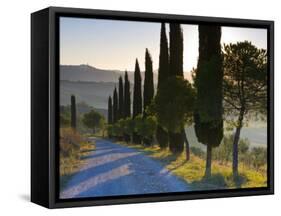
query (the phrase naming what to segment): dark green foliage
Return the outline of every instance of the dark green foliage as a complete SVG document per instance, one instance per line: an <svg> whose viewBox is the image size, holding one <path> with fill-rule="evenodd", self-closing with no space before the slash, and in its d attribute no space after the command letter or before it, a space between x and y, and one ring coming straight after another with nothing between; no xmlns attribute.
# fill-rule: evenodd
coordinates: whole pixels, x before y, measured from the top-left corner
<svg viewBox="0 0 281 216"><path fill-rule="evenodd" d="M145 58L145 76L144 81L143 100L143 113L145 117L146 115L146 108L150 105L154 95L154 91L153 72L153 68L151 56L148 50L149 49L146 49Z"/></svg>
<svg viewBox="0 0 281 216"><path fill-rule="evenodd" d="M172 153L178 154L182 152L183 152L184 148L184 138L182 132L173 132L169 131L169 139L170 141L169 148Z"/></svg>
<svg viewBox="0 0 281 216"><path fill-rule="evenodd" d="M190 83L182 77L170 77L163 85L163 89L156 95L155 100L155 108L156 114L158 121L158 123L168 131L177 133L181 132L184 126L190 119L193 114L194 103L195 97L195 93Z"/></svg>
<svg viewBox="0 0 281 216"><path fill-rule="evenodd" d="M166 131L169 131L170 143L169 147L172 152L178 153L183 151L184 137L182 133L184 128L184 125L191 122L191 118L193 114L195 95L194 91L190 83L182 77L174 77L169 78L162 86L155 98L155 111L158 122Z"/></svg>
<svg viewBox="0 0 281 216"><path fill-rule="evenodd" d="M176 23L170 23L170 49L169 70L169 76L172 77L178 76L183 77L183 37L182 30L180 24ZM184 137L182 133L184 126L184 124L179 126L181 127L180 132L176 131L169 130L169 147L172 152L179 153L183 151L184 147ZM173 91L172 87L165 86L167 87L172 91ZM175 103L174 106L178 106ZM176 120L175 122L174 120L175 124L177 124ZM174 116L175 113L172 112Z"/></svg>
<svg viewBox="0 0 281 216"><path fill-rule="evenodd" d="M142 96L141 79L141 75L138 60L136 59L135 69L134 78L134 90L133 107L133 117L134 119L137 115L142 114ZM134 132L133 138L133 142L139 144L141 143L141 139L140 136L135 133Z"/></svg>
<svg viewBox="0 0 281 216"><path fill-rule="evenodd" d="M119 95L118 100L119 98L118 107L118 120L124 117L124 99L123 84L123 80L121 76L119 78L119 89L118 91Z"/></svg>
<svg viewBox="0 0 281 216"><path fill-rule="evenodd" d="M76 103L75 96L73 95L71 95L71 127L74 129L76 129L77 124L77 120L76 117L77 119L76 112Z"/></svg>
<svg viewBox="0 0 281 216"><path fill-rule="evenodd" d="M138 60L136 59L135 69L134 76L134 90L133 107L133 118L137 116L137 115L142 113L142 97L141 76Z"/></svg>
<svg viewBox="0 0 281 216"><path fill-rule="evenodd" d="M114 89L113 98L113 123L116 123L118 120L118 97L116 88Z"/></svg>
<svg viewBox="0 0 281 216"><path fill-rule="evenodd" d="M153 140L153 136L155 133L157 127L156 118L155 116L146 116L146 118L143 118L142 115L139 115L135 117L134 122L134 130L137 135L140 136L143 141L143 144L149 146L151 145Z"/></svg>
<svg viewBox="0 0 281 216"><path fill-rule="evenodd" d="M70 123L70 122L69 118L66 118L66 116L61 114L60 115L60 127L69 127Z"/></svg>
<svg viewBox="0 0 281 216"><path fill-rule="evenodd" d="M233 173L236 177L238 174L238 146L241 130L246 119L251 114L261 114L266 116L267 110L267 53L264 49L259 49L247 41L243 42L239 42L235 44L224 45L224 80L223 84L224 90L225 112L237 118L232 120L236 126L235 135L233 139Z"/></svg>
<svg viewBox="0 0 281 216"><path fill-rule="evenodd" d="M127 117L131 117L131 106L130 89L130 82L128 78L128 74L126 70L125 74L124 93L124 115L125 119Z"/></svg>
<svg viewBox="0 0 281 216"><path fill-rule="evenodd" d="M96 129L101 129L103 127L104 123L104 117L99 113L94 110L92 110L88 113L84 114L82 121L83 121L84 125L85 125L89 128L93 130L93 133L96 133Z"/></svg>
<svg viewBox="0 0 281 216"><path fill-rule="evenodd" d="M157 95L161 90L161 85L165 82L169 75L169 56L168 43L166 34L165 23L161 23L160 43L160 48L159 63L158 80ZM168 145L169 141L169 137L167 131L166 131L159 125L158 124L156 131L156 138L161 148L166 148Z"/></svg>
<svg viewBox="0 0 281 216"><path fill-rule="evenodd" d="M173 76L183 76L183 35L182 30L180 24L176 23L171 23L170 26L170 62L169 67L170 75Z"/></svg>
<svg viewBox="0 0 281 216"><path fill-rule="evenodd" d="M128 78L128 74L126 70L125 74L124 93L124 118L129 119L131 116L131 106L130 89L130 82ZM125 141L128 142L130 141L130 138L131 134L129 133L125 133L124 136ZM129 125L128 120L127 120L125 125Z"/></svg>
<svg viewBox="0 0 281 216"><path fill-rule="evenodd" d="M157 125L156 134L156 138L159 144L160 148L164 149L164 148L168 147L169 141L169 137L167 131L166 131L159 125Z"/></svg>
<svg viewBox="0 0 281 216"><path fill-rule="evenodd" d="M166 80L169 75L169 54L167 38L166 34L165 23L162 23L161 25L160 44L159 64L158 79L158 90L163 82Z"/></svg>
<svg viewBox="0 0 281 216"><path fill-rule="evenodd" d="M195 128L195 132L199 142L207 145L207 150L206 169L205 173L206 177L211 176L211 164L212 148L219 145L223 137L222 96L222 85L223 77L222 60L220 40L221 38L221 27L212 25L199 25L199 54L197 70L196 69L195 85L197 92L197 97L196 106L194 114Z"/></svg>
<svg viewBox="0 0 281 216"><path fill-rule="evenodd" d="M111 96L109 96L108 101L108 124L112 124L113 122L113 109L112 100Z"/></svg>

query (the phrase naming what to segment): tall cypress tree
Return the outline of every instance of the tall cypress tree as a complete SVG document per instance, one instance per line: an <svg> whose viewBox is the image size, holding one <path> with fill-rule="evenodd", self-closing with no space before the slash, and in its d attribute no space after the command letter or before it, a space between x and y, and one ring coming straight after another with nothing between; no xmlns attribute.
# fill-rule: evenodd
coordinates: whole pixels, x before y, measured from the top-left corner
<svg viewBox="0 0 281 216"><path fill-rule="evenodd" d="M158 94L160 90L161 92L161 85L165 82L169 75L169 56L168 43L166 33L165 23L162 23L161 25L160 42L160 47L159 62L158 77L158 81L157 92ZM156 138L161 148L166 148L168 145L168 133L159 125L157 125L156 134Z"/></svg>
<svg viewBox="0 0 281 216"><path fill-rule="evenodd" d="M134 119L137 115L142 114L142 97L141 80L141 75L138 60L136 59L134 77L134 86L133 109L133 117ZM137 134L133 134L133 142L136 143L140 144L141 142L141 138Z"/></svg>
<svg viewBox="0 0 281 216"><path fill-rule="evenodd" d="M220 144L223 137L222 98L222 86L223 76L222 59L220 39L221 39L221 27L219 26L199 25L199 54L197 70L195 80L195 86L197 90L197 98L196 107L194 115L195 127L195 131L198 141L207 146L207 152L205 176L207 177L211 175L212 148L217 146Z"/></svg>
<svg viewBox="0 0 281 216"><path fill-rule="evenodd" d="M128 74L126 70L125 72L124 81L124 118L130 118L131 116L131 106L130 89L130 82L128 78ZM130 137L131 137L129 133L125 134L124 133L124 138L126 142L128 142L130 141Z"/></svg>
<svg viewBox="0 0 281 216"><path fill-rule="evenodd" d="M137 115L142 113L142 96L141 79L141 75L138 60L136 59L135 67L134 78L134 90L133 107L133 117L134 119Z"/></svg>
<svg viewBox="0 0 281 216"><path fill-rule="evenodd" d="M123 80L121 75L119 78L119 92L118 90L119 96L118 111L118 119L120 119L124 117L124 99L123 84Z"/></svg>
<svg viewBox="0 0 281 216"><path fill-rule="evenodd" d="M116 87L115 87L113 95L113 123L116 123L118 120L118 97Z"/></svg>
<svg viewBox="0 0 281 216"><path fill-rule="evenodd" d="M183 77L183 35L182 30L180 24L175 23L171 23L170 26L170 66L169 64L170 69L169 71L171 76L179 76Z"/></svg>
<svg viewBox="0 0 281 216"><path fill-rule="evenodd" d="M145 76L144 81L143 100L143 110L144 118L146 115L146 108L150 105L154 95L154 89L153 72L153 68L151 56L148 50L149 49L146 49L145 56Z"/></svg>
<svg viewBox="0 0 281 216"><path fill-rule="evenodd" d="M162 83L168 78L169 74L169 56L168 43L166 33L165 23L163 23L161 24L160 43L160 47L159 62L158 81L158 88L157 86L158 92L160 88Z"/></svg>
<svg viewBox="0 0 281 216"><path fill-rule="evenodd" d="M76 129L77 124L76 123L77 118L76 115L76 100L74 95L71 95L71 127L72 129Z"/></svg>
<svg viewBox="0 0 281 216"><path fill-rule="evenodd" d="M113 123L113 119L112 116L113 118L112 114L113 110L112 104L112 100L111 96L109 96L108 101L108 124L112 124Z"/></svg>
<svg viewBox="0 0 281 216"><path fill-rule="evenodd" d="M129 80L127 71L125 71L124 86L124 117L130 117L131 115L131 106L130 89L130 82Z"/></svg>
<svg viewBox="0 0 281 216"><path fill-rule="evenodd" d="M172 76L179 76L183 77L183 35L182 30L180 24L176 23L170 23L170 52L169 71L169 75ZM170 139L169 145L170 151L174 153L181 153L184 149L184 141L185 141L184 137L185 133L184 130L184 126L181 131L182 132L175 132L169 131L169 141ZM170 90L173 91L173 89Z"/></svg>

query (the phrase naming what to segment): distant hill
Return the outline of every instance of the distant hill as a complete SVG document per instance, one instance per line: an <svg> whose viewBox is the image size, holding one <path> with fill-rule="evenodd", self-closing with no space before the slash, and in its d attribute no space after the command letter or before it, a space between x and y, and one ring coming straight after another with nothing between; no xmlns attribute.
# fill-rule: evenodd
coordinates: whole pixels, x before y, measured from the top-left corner
<svg viewBox="0 0 281 216"><path fill-rule="evenodd" d="M113 94L112 93L114 89L115 86L117 86L117 83L109 82L84 82L78 81L80 82L60 80L60 104L63 105L69 105L70 103L70 99L71 95L75 95L77 103L82 102L84 102L90 106L101 109L107 109L108 97Z"/></svg>
<svg viewBox="0 0 281 216"><path fill-rule="evenodd" d="M117 82L119 77L124 75L124 71L118 70L111 70L101 69L88 65L83 64L79 65L61 65L60 68L60 80L75 81L99 82ZM128 74L130 82L133 83L134 81L134 72L132 71L128 71ZM154 72L154 82L155 86L157 85L158 77L157 69L155 69ZM192 78L190 73L186 72L184 72L184 77L190 81L191 81ZM144 80L144 72L141 72L142 80Z"/></svg>
<svg viewBox="0 0 281 216"><path fill-rule="evenodd" d="M75 81L99 82L117 82L119 77L124 75L125 71L115 70L111 70L99 69L89 65L61 65L60 68L60 80ZM134 81L134 74L132 71L128 71L128 74L130 82L133 83ZM154 79L155 85L157 82L157 77L158 79L157 73L154 73ZM144 78L144 72L141 72L142 76L143 80Z"/></svg>

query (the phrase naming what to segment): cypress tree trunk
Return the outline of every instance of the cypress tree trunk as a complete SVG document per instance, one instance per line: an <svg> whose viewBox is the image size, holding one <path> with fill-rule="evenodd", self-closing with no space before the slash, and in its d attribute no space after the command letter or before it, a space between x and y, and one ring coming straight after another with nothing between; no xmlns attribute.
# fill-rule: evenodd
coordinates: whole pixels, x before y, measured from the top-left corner
<svg viewBox="0 0 281 216"><path fill-rule="evenodd" d="M232 164L233 176L236 177L238 176L238 145L240 137L241 127L242 129L242 124L244 116L244 109L241 109L239 115L238 121L238 125L235 132L233 143L233 162Z"/></svg>
<svg viewBox="0 0 281 216"><path fill-rule="evenodd" d="M206 165L205 174L205 178L207 178L211 176L211 169L212 153L212 146L213 145L209 144L207 146L207 150Z"/></svg>
<svg viewBox="0 0 281 216"><path fill-rule="evenodd" d="M177 133L175 132L170 132L169 130L169 137L170 143L169 148L172 153L177 154L182 153L184 149L184 138L182 132Z"/></svg>
<svg viewBox="0 0 281 216"><path fill-rule="evenodd" d="M169 75L169 55L167 38L166 33L165 23L161 23L160 43L160 49L159 62L158 81L157 92L161 91L161 85L165 82ZM164 148L168 147L169 140L168 132L165 131L161 126L162 125L157 125L156 136L156 138L159 144L160 148L164 149Z"/></svg>
<svg viewBox="0 0 281 216"><path fill-rule="evenodd" d="M169 143L168 140L169 142L169 137L167 132L159 125L158 124L156 131L156 138L158 142L161 149L163 149L167 148Z"/></svg>
<svg viewBox="0 0 281 216"><path fill-rule="evenodd" d="M186 135L185 129L182 130L182 135L184 140L186 144L186 149L185 147L186 153L186 161L189 161L190 159L190 147L188 139Z"/></svg>
<svg viewBox="0 0 281 216"><path fill-rule="evenodd" d="M76 125L77 127L76 122L76 100L74 95L71 95L71 128L75 130L76 130Z"/></svg>

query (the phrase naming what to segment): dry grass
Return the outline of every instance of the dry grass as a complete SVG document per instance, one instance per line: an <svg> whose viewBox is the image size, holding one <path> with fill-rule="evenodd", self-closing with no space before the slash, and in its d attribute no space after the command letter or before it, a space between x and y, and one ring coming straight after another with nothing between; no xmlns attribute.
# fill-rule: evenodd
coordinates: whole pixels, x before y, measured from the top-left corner
<svg viewBox="0 0 281 216"><path fill-rule="evenodd" d="M81 158L88 155L91 151L95 149L95 146L93 142L89 142L89 140L85 137L81 136L78 132L75 131L70 128L62 128L60 131L60 179L61 187L63 187L68 179L79 170L81 166L85 164L85 160L81 160Z"/></svg>
<svg viewBox="0 0 281 216"><path fill-rule="evenodd" d="M240 175L238 178L234 178L232 174L232 168L230 163L226 164L222 164L217 161L212 161L212 175L209 179L204 178L205 166L205 159L194 155L191 151L191 157L189 161L186 161L184 153L179 155L173 155L168 149L162 150L157 146L151 147L145 147L140 145L121 143L121 144L129 146L135 148L156 159L163 163L165 167L173 173L186 181L192 185L195 190L217 189L232 188L244 188L267 187L267 173L265 167L264 169L256 170L245 165L240 163L239 170Z"/></svg>

